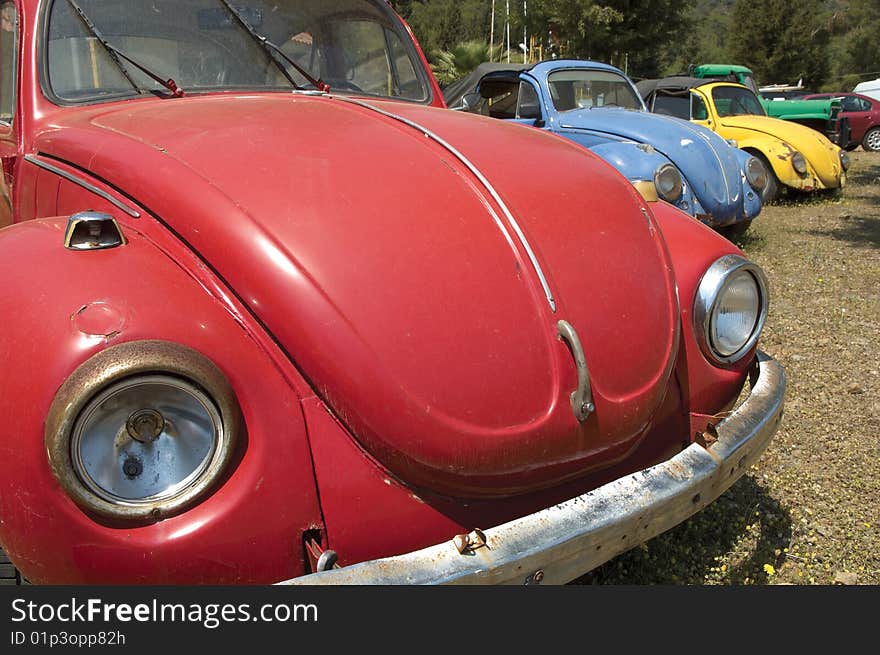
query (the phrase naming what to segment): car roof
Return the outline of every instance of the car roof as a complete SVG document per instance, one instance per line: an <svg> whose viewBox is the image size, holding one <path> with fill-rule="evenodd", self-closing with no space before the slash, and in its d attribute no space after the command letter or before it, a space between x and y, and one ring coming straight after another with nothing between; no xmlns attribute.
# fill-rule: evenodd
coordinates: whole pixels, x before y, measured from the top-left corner
<svg viewBox="0 0 880 655"><path fill-rule="evenodd" d="M854 92L841 92L829 93L826 92L822 93L809 94L805 99L816 98L829 98L852 97L860 98L872 103L876 103L880 102L876 99L866 95Z"/></svg>
<svg viewBox="0 0 880 655"><path fill-rule="evenodd" d="M608 64L591 60L565 59L560 59L556 60L546 60L534 65L533 72L537 74L549 73L558 69L585 69L600 70L617 73L624 75L623 71L616 67Z"/></svg>
<svg viewBox="0 0 880 655"><path fill-rule="evenodd" d="M600 70L617 73L624 76L623 71L611 65L590 60L562 59L544 61L534 64L525 64L489 62L482 63L472 72L463 78L444 87L443 91L444 99L449 107L457 106L463 96L475 91L481 79L487 75L492 74L502 75L506 73L517 76L521 73L530 71L537 75L549 74L558 69L583 69Z"/></svg>
<svg viewBox="0 0 880 655"><path fill-rule="evenodd" d="M732 86L742 88L748 88L740 84L726 80L721 80L709 78L697 78L682 76L674 76L658 79L648 79L640 81L636 85L641 96L646 99L656 91L660 90L679 91L683 91L705 86L714 85L721 85Z"/></svg>
<svg viewBox="0 0 880 655"><path fill-rule="evenodd" d="M518 74L519 72L531 69L534 65L491 62L480 63L474 71L462 78L444 87L443 94L447 106L452 107L456 106L463 96L475 91L481 79L487 74L509 72Z"/></svg>

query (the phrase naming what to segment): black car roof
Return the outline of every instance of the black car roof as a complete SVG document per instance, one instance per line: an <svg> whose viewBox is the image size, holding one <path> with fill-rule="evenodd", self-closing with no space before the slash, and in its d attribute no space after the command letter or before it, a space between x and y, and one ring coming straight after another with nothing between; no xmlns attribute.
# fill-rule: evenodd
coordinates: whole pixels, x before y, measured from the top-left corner
<svg viewBox="0 0 880 655"><path fill-rule="evenodd" d="M450 84L443 89L443 95L448 107L455 107L464 95L475 91L481 79L489 73L506 72L517 73L535 68L533 64L493 63L487 62L479 65L475 70L465 77Z"/></svg>
<svg viewBox="0 0 880 655"><path fill-rule="evenodd" d="M688 90L712 83L723 81L716 78L697 78L682 76L675 76L659 79L649 79L640 81L635 85L643 99L646 99L657 90L683 91Z"/></svg>

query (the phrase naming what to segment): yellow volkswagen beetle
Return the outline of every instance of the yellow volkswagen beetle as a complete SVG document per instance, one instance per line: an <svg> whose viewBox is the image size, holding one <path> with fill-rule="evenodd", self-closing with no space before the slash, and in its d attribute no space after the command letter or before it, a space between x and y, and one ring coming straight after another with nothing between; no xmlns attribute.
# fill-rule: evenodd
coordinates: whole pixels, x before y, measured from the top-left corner
<svg viewBox="0 0 880 655"><path fill-rule="evenodd" d="M637 85L649 109L654 112L679 117L708 127L760 159L768 170L768 178L764 193L764 203L774 200L784 187L804 192L841 189L846 185L846 174L850 161L846 152L834 144L820 132L796 123L768 117L759 100L752 90L740 84L685 77L671 77L658 80L643 80Z"/></svg>

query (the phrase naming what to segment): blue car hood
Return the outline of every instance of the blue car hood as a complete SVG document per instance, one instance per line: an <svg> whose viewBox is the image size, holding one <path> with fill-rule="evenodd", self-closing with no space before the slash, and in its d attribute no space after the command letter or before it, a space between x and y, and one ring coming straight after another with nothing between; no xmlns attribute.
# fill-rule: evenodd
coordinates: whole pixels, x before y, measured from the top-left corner
<svg viewBox="0 0 880 655"><path fill-rule="evenodd" d="M686 121L647 112L608 107L600 109L583 109L567 112L559 116L559 129L563 132L570 130L587 130L611 138L621 138L651 145L674 163L685 177L691 189L706 210L712 213L742 205L744 195L741 168L734 149L722 138L710 130Z"/></svg>

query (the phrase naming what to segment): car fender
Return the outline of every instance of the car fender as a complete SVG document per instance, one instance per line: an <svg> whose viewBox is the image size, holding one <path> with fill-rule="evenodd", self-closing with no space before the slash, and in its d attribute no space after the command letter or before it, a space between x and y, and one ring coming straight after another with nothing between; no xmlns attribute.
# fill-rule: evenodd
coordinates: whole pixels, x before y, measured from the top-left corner
<svg viewBox="0 0 880 655"><path fill-rule="evenodd" d="M735 148L735 154L739 163L743 178L743 185L745 193L744 202L744 210L746 218L750 219L756 217L761 211L763 207L762 192L754 188L750 183L745 173L748 163L754 155L740 148Z"/></svg>
<svg viewBox="0 0 880 655"><path fill-rule="evenodd" d="M709 361L703 354L698 344L693 317L697 290L704 274L715 261L726 255L746 256L739 248L710 228L702 224L693 225L697 221L683 221L681 212L666 202L651 203L652 213L662 233L670 254L677 282L682 324L683 346L679 352L678 375L684 392L683 397L690 400L688 411L694 414L714 414L721 398L728 405L733 405L740 390L736 383L755 361L754 353L750 353L736 363L722 366Z"/></svg>
<svg viewBox="0 0 880 655"><path fill-rule="evenodd" d="M796 150L784 141L757 133L738 140L739 148L749 154L759 156L771 166L776 176L782 184L798 188L802 183L802 178L794 169L791 162L791 156ZM811 167L808 160L808 166Z"/></svg>
<svg viewBox="0 0 880 655"><path fill-rule="evenodd" d="M649 146L629 141L607 141L587 147L608 162L631 182L643 181L654 182L655 172L664 164L675 166L666 156ZM684 184L684 190L681 197L676 203L677 207L692 216L706 213L702 206L692 192L691 187L684 175L679 171ZM583 145L582 141L588 139L576 131L566 131L564 136Z"/></svg>
<svg viewBox="0 0 880 655"><path fill-rule="evenodd" d="M17 391L0 396L0 411L17 419L0 441L0 541L24 576L33 582L131 584L143 581L189 583L259 584L274 581L286 573L303 573L302 539L305 532L323 527L300 395L295 392L289 365L223 285L175 238L156 221L143 214L139 219L119 217L125 245L105 250L65 250L66 217L28 221L0 231L0 269L4 283L0 303L5 322L0 380L4 389ZM187 511L144 524L102 518L74 503L52 473L44 443L44 426L57 391L78 367L113 345L157 339L189 347L207 357L222 371L238 400L244 427L231 463L209 494Z"/></svg>

